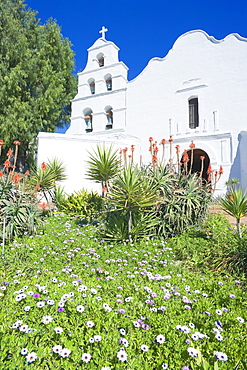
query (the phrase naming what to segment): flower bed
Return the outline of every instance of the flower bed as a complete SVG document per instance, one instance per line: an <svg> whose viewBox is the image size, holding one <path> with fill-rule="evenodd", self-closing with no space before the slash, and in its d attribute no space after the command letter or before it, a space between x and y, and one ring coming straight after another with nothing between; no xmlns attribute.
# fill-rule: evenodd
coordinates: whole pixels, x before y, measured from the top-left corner
<svg viewBox="0 0 247 370"><path fill-rule="evenodd" d="M156 369L212 369L217 363L220 369L246 369L246 292L241 289L241 282L228 277L209 274L192 273L185 269L183 263L178 263L170 247L164 241L156 242L150 241L137 244L121 243L113 245L97 239L93 227L78 228L73 221L63 216L57 216L47 220L46 234L13 243L6 251L6 262L2 267L1 280L0 332L2 337L0 356L0 363L7 369L79 369L83 368L104 370L113 369Z"/></svg>

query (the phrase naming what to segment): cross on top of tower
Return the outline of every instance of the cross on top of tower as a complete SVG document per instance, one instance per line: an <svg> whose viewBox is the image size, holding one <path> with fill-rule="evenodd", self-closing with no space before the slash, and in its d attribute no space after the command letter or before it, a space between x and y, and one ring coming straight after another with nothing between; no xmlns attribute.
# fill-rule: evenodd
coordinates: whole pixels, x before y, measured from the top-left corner
<svg viewBox="0 0 247 370"><path fill-rule="evenodd" d="M103 26L101 30L98 32L102 34L102 38L105 39L105 33L109 30Z"/></svg>

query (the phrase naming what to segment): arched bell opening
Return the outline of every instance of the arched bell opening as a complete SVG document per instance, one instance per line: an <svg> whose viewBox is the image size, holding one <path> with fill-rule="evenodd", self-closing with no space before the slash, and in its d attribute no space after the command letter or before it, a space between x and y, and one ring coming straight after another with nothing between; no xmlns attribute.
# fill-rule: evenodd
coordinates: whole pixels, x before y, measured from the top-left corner
<svg viewBox="0 0 247 370"><path fill-rule="evenodd" d="M88 133L93 131L93 113L91 108L87 108L83 110L84 115L85 127L85 131Z"/></svg>

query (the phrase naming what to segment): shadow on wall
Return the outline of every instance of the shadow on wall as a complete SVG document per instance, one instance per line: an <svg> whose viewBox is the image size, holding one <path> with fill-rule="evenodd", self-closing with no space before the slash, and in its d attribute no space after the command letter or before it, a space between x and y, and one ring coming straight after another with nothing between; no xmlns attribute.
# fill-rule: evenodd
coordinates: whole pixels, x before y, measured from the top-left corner
<svg viewBox="0 0 247 370"><path fill-rule="evenodd" d="M241 131L238 136L238 145L235 158L234 159L230 172L228 181L231 179L235 178L239 180L240 184L243 189L247 189L247 131Z"/></svg>

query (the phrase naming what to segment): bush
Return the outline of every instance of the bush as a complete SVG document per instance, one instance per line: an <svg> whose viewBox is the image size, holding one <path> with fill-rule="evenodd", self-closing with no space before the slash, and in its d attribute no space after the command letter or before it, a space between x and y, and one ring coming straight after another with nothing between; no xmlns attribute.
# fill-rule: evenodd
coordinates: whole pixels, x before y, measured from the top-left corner
<svg viewBox="0 0 247 370"><path fill-rule="evenodd" d="M29 174L28 171L23 175L15 172L18 150L20 143L19 141L15 141L15 154L10 148L7 153L7 158L3 165L3 169L0 172L0 240L5 241L6 238L9 242L12 239L25 234L31 235L36 233L38 228L40 225L40 218L41 212L37 209L36 200L34 193L27 189L27 182ZM3 140L0 140L0 149L3 144Z"/></svg>
<svg viewBox="0 0 247 370"><path fill-rule="evenodd" d="M104 199L100 196L99 196L97 192L92 192L94 191L89 192L83 189L80 191L76 192L69 196L63 201L61 207L62 211L67 214L74 215L81 217L84 223L91 223L96 220L100 219L104 210Z"/></svg>
<svg viewBox="0 0 247 370"><path fill-rule="evenodd" d="M186 233L175 238L170 239L169 244L173 249L179 259L185 261L188 266L193 269L205 270L208 269L215 272L222 272L240 275L247 275L247 237L245 233L241 240L232 227L231 229L230 224L224 216L220 214L210 215L209 216L203 226Z"/></svg>

